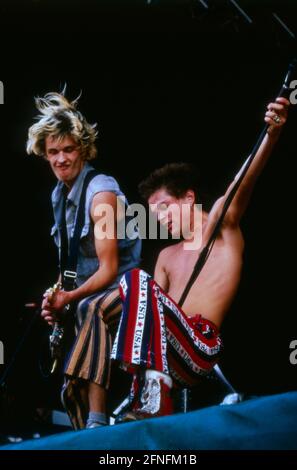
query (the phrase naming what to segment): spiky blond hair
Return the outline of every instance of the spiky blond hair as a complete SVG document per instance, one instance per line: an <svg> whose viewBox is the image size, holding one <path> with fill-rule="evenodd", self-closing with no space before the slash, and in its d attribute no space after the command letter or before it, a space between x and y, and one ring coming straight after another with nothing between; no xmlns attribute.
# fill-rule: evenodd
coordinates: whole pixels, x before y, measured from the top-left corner
<svg viewBox="0 0 297 470"><path fill-rule="evenodd" d="M70 135L80 146L83 159L88 160L94 159L98 153L95 144L97 133L96 129L97 124L89 124L81 113L77 109L78 100L80 96L71 102L66 99L63 93L48 93L43 97L39 97L35 98L36 107L40 113L36 118L37 122L30 127L28 133L28 138L26 148L28 154L34 154L40 156L45 156L45 138L50 135L55 138L61 140L65 137Z"/></svg>

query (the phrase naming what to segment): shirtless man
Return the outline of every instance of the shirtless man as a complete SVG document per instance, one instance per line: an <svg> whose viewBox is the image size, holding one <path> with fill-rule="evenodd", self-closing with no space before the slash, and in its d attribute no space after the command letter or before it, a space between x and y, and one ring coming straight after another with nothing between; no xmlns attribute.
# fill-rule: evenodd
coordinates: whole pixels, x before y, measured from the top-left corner
<svg viewBox="0 0 297 470"><path fill-rule="evenodd" d="M226 214L220 233L215 242L210 255L198 278L189 292L182 309L177 305L197 260L200 251L205 245L221 213L225 201L237 178L229 187L225 195L217 200L209 213L202 211L202 226L197 226L194 230L202 230L202 244L199 250L188 249L187 244L192 243L193 239L184 239L177 244L168 247L160 253L155 269L154 280L143 271L135 270L125 275L121 281L121 295L123 303L123 312L117 337L113 347L112 358L121 361L129 371L134 373L132 394L133 398L132 410L125 415L124 420L134 420L172 413L171 392L172 385L193 385L199 381L199 376L209 373L217 361L222 345L219 330L225 315L231 304L240 282L244 242L239 223L249 201L255 182L263 169L279 137L282 127L286 121L289 102L283 98L278 98L275 103L270 103L264 119L269 125L268 131ZM187 225L193 231L195 204L197 200L196 183L187 164L168 164L152 173L140 186L140 191L156 214L161 224L165 224L174 237L185 233ZM190 205L190 223L182 214L182 205Z"/></svg>

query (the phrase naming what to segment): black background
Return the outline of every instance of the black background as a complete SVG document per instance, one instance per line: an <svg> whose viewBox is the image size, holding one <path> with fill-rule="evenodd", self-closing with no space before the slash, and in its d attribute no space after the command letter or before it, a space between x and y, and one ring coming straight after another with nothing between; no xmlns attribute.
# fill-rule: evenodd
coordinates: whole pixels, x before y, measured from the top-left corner
<svg viewBox="0 0 297 470"><path fill-rule="evenodd" d="M6 365L13 352L18 338L33 314L22 307L28 301L39 301L42 293L55 279L57 262L55 248L49 234L52 218L50 194L55 182L45 161L25 154L27 131L35 115L34 96L61 89L67 83L68 97L75 98L81 90L80 109L91 122L98 122L99 135L97 168L116 177L131 202L138 202L137 185L151 170L167 162L190 161L199 168L203 184L213 200L221 195L252 148L261 129L266 106L277 94L289 63L296 51L294 43L271 16L274 11L296 32L296 2L260 2L239 2L254 20L251 26L227 1L207 2L212 6L207 13L198 2L187 1L131 2L77 2L1 2L1 59L0 80L4 82L5 104L0 106L1 123L2 281L0 340L4 343ZM235 387L251 395L276 393L296 389L296 367L289 363L289 343L297 337L295 295L296 236L294 227L296 192L296 109L292 109L289 121L257 186L242 225L246 241L245 262L241 285L222 330L225 346L222 368ZM22 387L25 381L29 395L42 380L38 376L36 353L41 326L27 340L11 379L14 388ZM143 266L151 272L163 242L143 241Z"/></svg>

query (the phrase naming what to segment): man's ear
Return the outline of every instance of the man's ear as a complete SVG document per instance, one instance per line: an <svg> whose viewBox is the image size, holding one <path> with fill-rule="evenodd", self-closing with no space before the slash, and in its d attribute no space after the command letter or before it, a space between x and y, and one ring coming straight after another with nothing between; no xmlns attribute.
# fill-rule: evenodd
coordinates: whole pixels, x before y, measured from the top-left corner
<svg viewBox="0 0 297 470"><path fill-rule="evenodd" d="M185 198L187 203L188 203L192 206L195 202L195 194L193 190L188 190L186 193Z"/></svg>

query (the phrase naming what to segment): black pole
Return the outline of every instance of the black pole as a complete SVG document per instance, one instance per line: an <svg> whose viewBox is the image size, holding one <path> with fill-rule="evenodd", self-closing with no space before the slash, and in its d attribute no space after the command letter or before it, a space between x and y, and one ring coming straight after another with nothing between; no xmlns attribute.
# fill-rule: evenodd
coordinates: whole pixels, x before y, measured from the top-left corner
<svg viewBox="0 0 297 470"><path fill-rule="evenodd" d="M217 236L218 236L223 221L227 211L239 187L255 157L258 150L267 132L269 126L267 123L260 134L247 162L244 163L238 179L228 195L219 218L205 246L201 251L190 278L186 286L178 303L181 308L184 303L190 290L196 280L207 260ZM284 97L288 98L292 91L290 87L292 76L297 64L297 59L294 59L289 66L282 86L278 95L278 97Z"/></svg>

